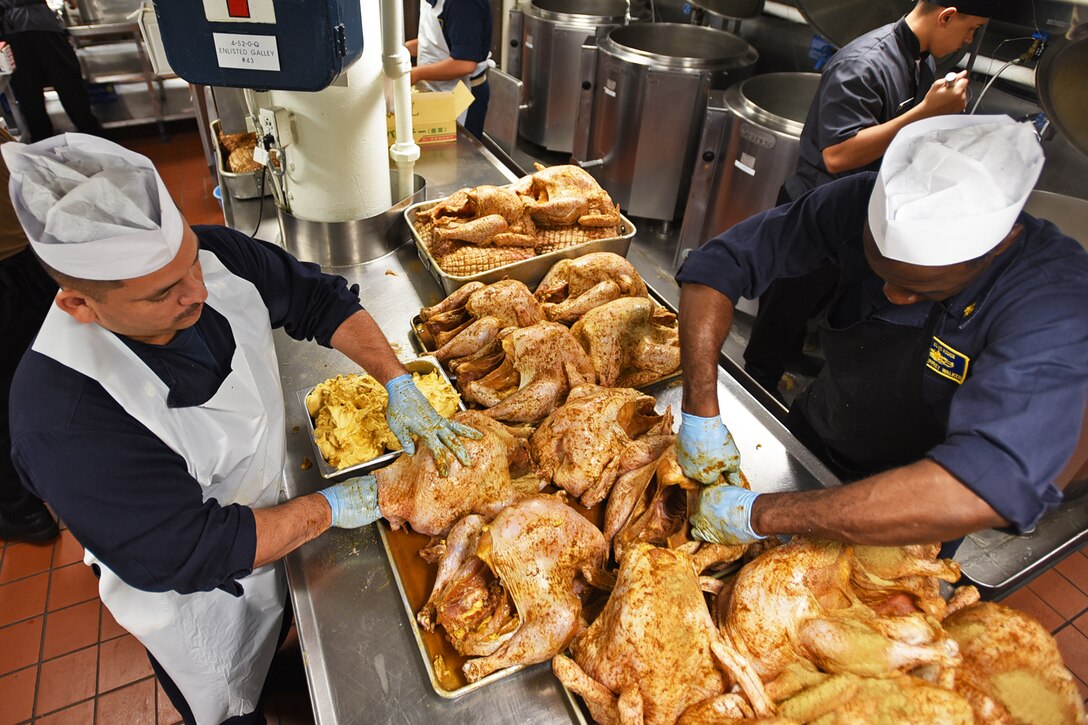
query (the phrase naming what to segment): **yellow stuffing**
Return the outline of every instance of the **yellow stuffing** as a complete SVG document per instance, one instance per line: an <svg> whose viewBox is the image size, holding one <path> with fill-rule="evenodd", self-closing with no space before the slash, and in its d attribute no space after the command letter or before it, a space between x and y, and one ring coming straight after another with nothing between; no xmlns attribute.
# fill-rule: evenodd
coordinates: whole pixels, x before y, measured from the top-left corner
<svg viewBox="0 0 1088 725"><path fill-rule="evenodd" d="M371 460L390 450L399 450L401 446L387 424L385 417L388 395L383 385L369 374L350 374L328 379L314 388L306 397L306 406L314 425L314 436L319 449L327 462L338 470ZM449 417L459 409L460 396L436 370L424 375L413 373L413 381L439 414Z"/></svg>

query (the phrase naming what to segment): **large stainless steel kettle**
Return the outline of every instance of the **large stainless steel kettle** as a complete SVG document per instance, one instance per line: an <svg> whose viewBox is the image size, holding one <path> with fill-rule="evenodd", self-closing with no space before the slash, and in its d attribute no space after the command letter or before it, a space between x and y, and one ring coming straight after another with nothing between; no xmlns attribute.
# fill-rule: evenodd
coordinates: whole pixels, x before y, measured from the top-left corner
<svg viewBox="0 0 1088 725"><path fill-rule="evenodd" d="M1036 85L1040 102L1051 122L1079 151L1088 155L1088 37L1083 37L1075 41L1057 40L1045 51L1036 70Z"/></svg>

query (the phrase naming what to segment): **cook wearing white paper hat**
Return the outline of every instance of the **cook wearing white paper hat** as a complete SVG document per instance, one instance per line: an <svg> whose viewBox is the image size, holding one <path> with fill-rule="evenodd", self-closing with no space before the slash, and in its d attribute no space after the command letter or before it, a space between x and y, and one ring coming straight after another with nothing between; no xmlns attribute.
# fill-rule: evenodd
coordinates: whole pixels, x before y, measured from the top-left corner
<svg viewBox="0 0 1088 725"><path fill-rule="evenodd" d="M849 486L803 493L761 493L781 488L781 482L752 480L752 491L728 484L705 488L692 522L696 536L725 543L753 541L774 534L802 534L846 542L895 545L945 541L948 556L965 534L994 526L1027 531L1062 500L1062 487L1088 476L1088 434L1080 438L1088 398L1088 253L1053 225L1021 211L1042 167L1044 156L1032 129L1002 116L945 116L907 125L890 145L879 173L868 172L833 181L784 206L749 218L692 253L676 277L682 284L680 330L685 375L684 412L717 420L716 363L738 297L756 298L775 278L799 275L829 261L841 269L841 279L820 338L827 361L823 371L796 399L785 420L791 432ZM687 456L682 429L677 454L688 475L736 471L743 452L759 442L743 440Z"/></svg>
<svg viewBox="0 0 1088 725"><path fill-rule="evenodd" d="M34 252L61 288L38 336L16 372L11 397L12 460L25 486L49 503L87 551L85 561L100 570L99 595L116 620L146 647L159 680L187 723L262 722L258 701L273 653L286 630L283 614L286 590L280 557L332 527L358 528L379 518L374 477L355 478L276 506L284 462L284 403L271 329L280 326L293 337L335 347L385 384L388 392L387 420L406 450L414 450L413 433L440 454L447 449L467 464L458 436L480 434L439 416L414 385L382 334L343 278L327 275L278 248L223 227L186 225L150 160L106 140L71 133L32 145L4 144L13 204Z"/></svg>
<svg viewBox="0 0 1088 725"><path fill-rule="evenodd" d="M855 173L878 170L890 143L902 129L921 119L963 112L967 102L968 86L967 70L936 78L936 60L969 46L999 3L995 0L915 0L908 13L898 20L858 36L838 50L821 70L819 85L809 107L799 141L795 173L784 182L775 205L787 203L818 186ZM839 270L829 264L804 276L777 279L760 298L758 311L744 353L745 371L765 389L777 395L785 371L815 376L822 361L803 352L810 320L819 318L834 294Z"/></svg>
<svg viewBox="0 0 1088 725"><path fill-rule="evenodd" d="M37 257L57 271L90 280L123 280L150 274L171 263L182 241L184 221L149 159L105 139L77 134L65 134L28 146L13 146L4 155L12 174L10 185L14 205Z"/></svg>
<svg viewBox="0 0 1088 725"><path fill-rule="evenodd" d="M981 257L999 244L1011 230L1043 167L1043 157L1033 129L1004 116L958 116L922 120L905 128L889 149L879 172L869 205L869 226L879 251L888 259L926 266L949 265Z"/></svg>

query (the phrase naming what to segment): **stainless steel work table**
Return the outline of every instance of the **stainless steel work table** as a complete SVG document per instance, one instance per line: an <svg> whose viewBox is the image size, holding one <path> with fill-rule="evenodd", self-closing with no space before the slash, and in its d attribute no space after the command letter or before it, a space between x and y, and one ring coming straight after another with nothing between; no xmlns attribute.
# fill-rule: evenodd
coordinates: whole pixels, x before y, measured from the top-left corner
<svg viewBox="0 0 1088 725"><path fill-rule="evenodd" d="M568 723L577 718L547 663L526 669L456 700L445 700L433 692L374 525L358 531L331 531L286 557L290 588L316 719L320 723ZM757 490L772 491L836 484L824 467L788 435L783 426L726 372L719 370L719 399L742 451L746 474ZM436 303L442 296L440 288L418 260L414 246L408 241L394 252L366 264L329 270L360 286L360 299L402 357L414 356L408 325L421 306ZM296 392L338 373L354 372L354 365L338 353L310 343L298 343L277 330L276 338L286 410L287 445L286 494L290 499L328 485L313 467L302 471L303 460L314 455L306 430L304 412ZM425 148L416 172L425 177L430 198L446 195L463 186L505 183L515 178L475 141L462 137L454 144ZM234 205L235 226L248 232L256 220L256 202ZM258 237L276 239L274 208L268 201ZM661 284L666 272L652 273L653 254L641 257L632 250L651 284ZM680 389L677 381L659 397L659 406L671 405L678 418Z"/></svg>
<svg viewBox="0 0 1088 725"><path fill-rule="evenodd" d="M331 531L287 557L287 571L315 714L319 723L565 723L579 719L546 664L535 666L456 700L444 700L432 690L376 530L373 526L357 531ZM770 491L837 485L835 478L788 434L776 416L767 411L775 405L741 372L738 362L745 341L732 336L723 349L718 379L722 412L739 441L747 475L757 490ZM957 556L965 574L997 598L1010 592L1083 544L1088 526L1088 496L1066 504L1046 518L1032 537L1014 537L993 530L970 536ZM360 298L402 358L414 355L408 324L419 308L441 300L441 289L417 259L415 247L407 241L388 255L366 264L328 269L360 285ZM328 485L313 467L303 472L302 461L313 454L297 392L338 373L352 372L354 366L337 352L292 340L278 330L276 336L287 417L286 495L293 498ZM497 158L462 133L456 143L425 147L416 171L426 179L428 198L442 197L463 186L506 183L516 178ZM671 274L675 230L660 233L641 223L628 257L660 296L675 306L679 295ZM235 227L249 233L257 221L257 201L233 202L230 217ZM257 237L279 242L274 204L266 198ZM658 400L679 413L679 383L673 384Z"/></svg>

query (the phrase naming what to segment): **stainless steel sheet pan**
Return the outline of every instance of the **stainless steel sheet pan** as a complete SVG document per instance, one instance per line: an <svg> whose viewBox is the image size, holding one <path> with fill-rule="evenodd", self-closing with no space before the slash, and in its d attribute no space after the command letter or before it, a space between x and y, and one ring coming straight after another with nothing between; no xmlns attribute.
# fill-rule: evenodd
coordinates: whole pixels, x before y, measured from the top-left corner
<svg viewBox="0 0 1088 725"><path fill-rule="evenodd" d="M613 252L626 257L632 238L636 232L634 224L622 214L619 235L614 237L592 240L535 256L531 258L494 268L474 275L462 276L451 275L441 269L429 250L416 222L416 212L432 208L445 199L438 199L417 203L405 209L404 214L414 239L419 257L423 265L438 282L446 295L471 281L479 281L488 284L507 278L521 281L534 289L554 263L562 259L574 258L594 252Z"/></svg>
<svg viewBox="0 0 1088 725"><path fill-rule="evenodd" d="M308 433L314 455L314 464L323 478L329 479L346 474L362 475L389 464L401 454L400 450L390 451L368 461L337 469L326 461L317 444L314 434L314 422L307 412L306 419L308 426ZM452 382L436 358L425 356L403 363L409 373L427 374L437 370L442 377L453 386ZM305 398L319 383L314 384L296 392L303 411L308 411ZM461 409L465 407L461 401Z"/></svg>

